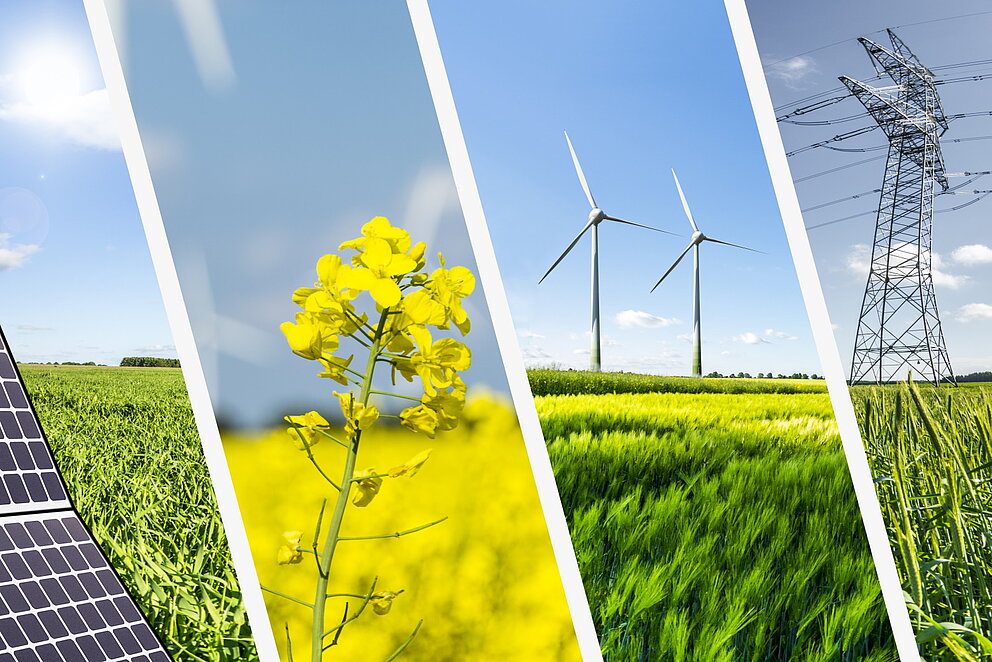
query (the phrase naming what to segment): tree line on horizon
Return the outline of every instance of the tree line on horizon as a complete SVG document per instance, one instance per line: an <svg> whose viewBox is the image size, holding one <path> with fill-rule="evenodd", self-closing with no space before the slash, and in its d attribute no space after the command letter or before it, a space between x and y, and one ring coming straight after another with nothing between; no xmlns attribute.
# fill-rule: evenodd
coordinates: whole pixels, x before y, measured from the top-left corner
<svg viewBox="0 0 992 662"><path fill-rule="evenodd" d="M158 367L177 368L181 367L179 359L154 357L124 357L120 363L120 367Z"/></svg>

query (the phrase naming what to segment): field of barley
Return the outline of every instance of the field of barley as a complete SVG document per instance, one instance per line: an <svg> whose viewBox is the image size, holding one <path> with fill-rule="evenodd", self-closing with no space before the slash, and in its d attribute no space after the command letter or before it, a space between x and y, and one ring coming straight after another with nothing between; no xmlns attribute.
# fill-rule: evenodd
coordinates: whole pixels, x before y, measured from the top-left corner
<svg viewBox="0 0 992 662"><path fill-rule="evenodd" d="M611 375L595 395L578 395L590 380L604 380L584 372L531 373L538 409L604 654L609 662L654 660L736 662L823 661L894 661L897 657L828 396L821 382L773 380L687 380Z"/></svg>
<svg viewBox="0 0 992 662"><path fill-rule="evenodd" d="M925 660L974 662L992 656L992 479L992 384L966 384L956 388L905 384L880 386L854 386L851 391L910 611Z"/></svg>
<svg viewBox="0 0 992 662"><path fill-rule="evenodd" d="M238 662L257 659L200 443L180 369L156 368L61 367L22 365L21 372L75 505L177 662Z"/></svg>
<svg viewBox="0 0 992 662"><path fill-rule="evenodd" d="M341 595L329 604L328 623L338 623L362 607L361 597L376 580L376 589L399 593L388 613L379 615L367 609L326 652L326 660L386 660L422 619L423 625L400 659L406 662L578 662L580 658L564 593L514 410L498 401L483 398L470 401L457 428L431 440L394 425L378 424L363 435L359 466L386 470L433 446L431 457L415 477L386 480L368 507L350 506L342 534L357 537L404 531L447 516L441 524L399 538L342 541L334 559L328 590ZM284 531L302 531L301 547L310 548L323 499L336 495L282 428L251 433L230 431L224 435L225 448L261 584L282 594L267 593L266 602L283 660L289 661L288 642L293 642L295 660L309 660L309 642L316 570L313 557L307 553L301 563L280 565L276 562ZM321 466L336 479L345 455L333 442L324 441L312 449Z"/></svg>

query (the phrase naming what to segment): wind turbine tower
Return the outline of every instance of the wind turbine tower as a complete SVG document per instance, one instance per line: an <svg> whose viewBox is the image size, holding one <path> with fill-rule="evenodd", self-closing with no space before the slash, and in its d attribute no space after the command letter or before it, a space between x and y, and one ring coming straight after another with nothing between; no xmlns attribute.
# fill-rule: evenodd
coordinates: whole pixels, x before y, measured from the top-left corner
<svg viewBox="0 0 992 662"><path fill-rule="evenodd" d="M754 252L761 252L748 247L727 242L709 237L700 231L694 219L674 169L672 171L683 208L693 231L689 244L657 282L651 290L653 292L678 265L691 249L693 253L694 266L693 281L693 346L692 373L694 377L702 377L701 351L700 302L700 247L703 242L709 242L726 245Z"/></svg>
<svg viewBox="0 0 992 662"><path fill-rule="evenodd" d="M891 49L864 38L858 39L879 71L887 75L895 85L876 88L843 75L840 80L865 107L890 142L877 216L870 268L860 314L851 371L851 382L885 382L903 378L907 369L914 369L920 377L936 384L945 381L955 382L942 332L932 277L932 248L931 235L935 189L939 185L944 192L949 188L939 140L949 126L935 86L934 76L890 29Z"/></svg>
<svg viewBox="0 0 992 662"><path fill-rule="evenodd" d="M546 272L538 284L542 283L575 246L586 232L591 230L591 325L590 370L601 371L601 344L598 243L599 237L599 225L604 221L612 221L668 234L674 233L607 215L597 204L593 196L567 132L565 132L565 137L579 181L591 208L586 224L564 251Z"/></svg>

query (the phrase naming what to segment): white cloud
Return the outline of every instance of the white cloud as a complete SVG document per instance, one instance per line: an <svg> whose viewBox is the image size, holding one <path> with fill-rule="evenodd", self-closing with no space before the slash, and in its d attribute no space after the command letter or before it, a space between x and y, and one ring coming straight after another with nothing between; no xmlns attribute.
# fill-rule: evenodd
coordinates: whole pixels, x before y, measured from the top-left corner
<svg viewBox="0 0 992 662"><path fill-rule="evenodd" d="M970 244L961 246L953 251L952 258L957 262L968 265L992 263L992 248L981 244Z"/></svg>
<svg viewBox="0 0 992 662"><path fill-rule="evenodd" d="M29 103L21 101L0 103L0 119L49 130L58 138L84 146L108 150L120 150L121 146L108 94L106 89L100 89L62 100L58 103Z"/></svg>
<svg viewBox="0 0 992 662"><path fill-rule="evenodd" d="M720 352L721 356L732 356L730 355L733 353L728 350L724 350Z"/></svg>
<svg viewBox="0 0 992 662"><path fill-rule="evenodd" d="M176 350L175 346L171 344L156 344L138 348L134 351L153 353L164 352L172 352Z"/></svg>
<svg viewBox="0 0 992 662"><path fill-rule="evenodd" d="M765 68L767 76L781 81L787 86L794 89L803 87L807 77L818 71L815 61L807 56L799 56L777 62Z"/></svg>
<svg viewBox="0 0 992 662"><path fill-rule="evenodd" d="M643 311L631 310L626 310L619 313L615 316L616 323L623 328L632 328L636 327L657 328L681 324L681 321L675 318L667 318L654 315Z"/></svg>
<svg viewBox="0 0 992 662"><path fill-rule="evenodd" d="M891 252L890 265L888 272L890 278L896 279L909 274L916 256L917 248L910 243L902 243L894 246ZM865 244L856 244L851 246L845 261L847 270L860 278L866 278L869 272L871 261L871 248ZM951 289L958 289L968 280L968 276L952 274L943 270L944 264L942 257L936 253L931 254L931 273L934 284ZM921 259L927 260L926 250Z"/></svg>
<svg viewBox="0 0 992 662"><path fill-rule="evenodd" d="M984 319L992 319L992 305L981 303L970 303L961 307L956 316L956 319L962 322L967 322Z"/></svg>
<svg viewBox="0 0 992 662"><path fill-rule="evenodd" d="M553 356L540 347L531 345L522 348L521 351L523 358L527 361L544 361L552 358Z"/></svg>
<svg viewBox="0 0 992 662"><path fill-rule="evenodd" d="M676 339L683 342L691 342L693 339L692 335L688 333L683 333L685 334L680 334L676 336Z"/></svg>
<svg viewBox="0 0 992 662"><path fill-rule="evenodd" d="M525 339L531 340L535 340L544 339L546 336L527 330L522 330L518 332L518 336Z"/></svg>
<svg viewBox="0 0 992 662"><path fill-rule="evenodd" d="M788 333L774 330L769 328L765 330L765 336L772 338L789 341L794 341L798 339L797 337Z"/></svg>
<svg viewBox="0 0 992 662"><path fill-rule="evenodd" d="M590 350L586 349L575 349L574 351L573 349L573 354L578 355L588 355L590 354Z"/></svg>
<svg viewBox="0 0 992 662"><path fill-rule="evenodd" d="M754 345L770 342L753 332L746 332L742 334L734 337L731 339L735 342Z"/></svg>
<svg viewBox="0 0 992 662"><path fill-rule="evenodd" d="M38 331L49 331L53 329L51 327L43 326L28 324L20 324L16 327L18 330L35 332Z"/></svg>
<svg viewBox="0 0 992 662"><path fill-rule="evenodd" d="M7 271L22 266L27 260L29 256L35 253L39 250L39 246L35 244L21 244L11 243L11 234L0 233L0 271Z"/></svg>

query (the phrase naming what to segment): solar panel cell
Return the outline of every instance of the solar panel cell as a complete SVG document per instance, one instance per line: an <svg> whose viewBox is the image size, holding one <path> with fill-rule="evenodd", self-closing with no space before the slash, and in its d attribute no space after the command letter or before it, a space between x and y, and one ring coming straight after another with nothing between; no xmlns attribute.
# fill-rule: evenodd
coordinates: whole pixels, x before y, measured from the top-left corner
<svg viewBox="0 0 992 662"><path fill-rule="evenodd" d="M0 542L7 551L0 553L0 647L18 662L37 656L41 662L79 660L83 662L124 661L171 662L158 640L78 518L74 513L40 513L0 517Z"/></svg>

